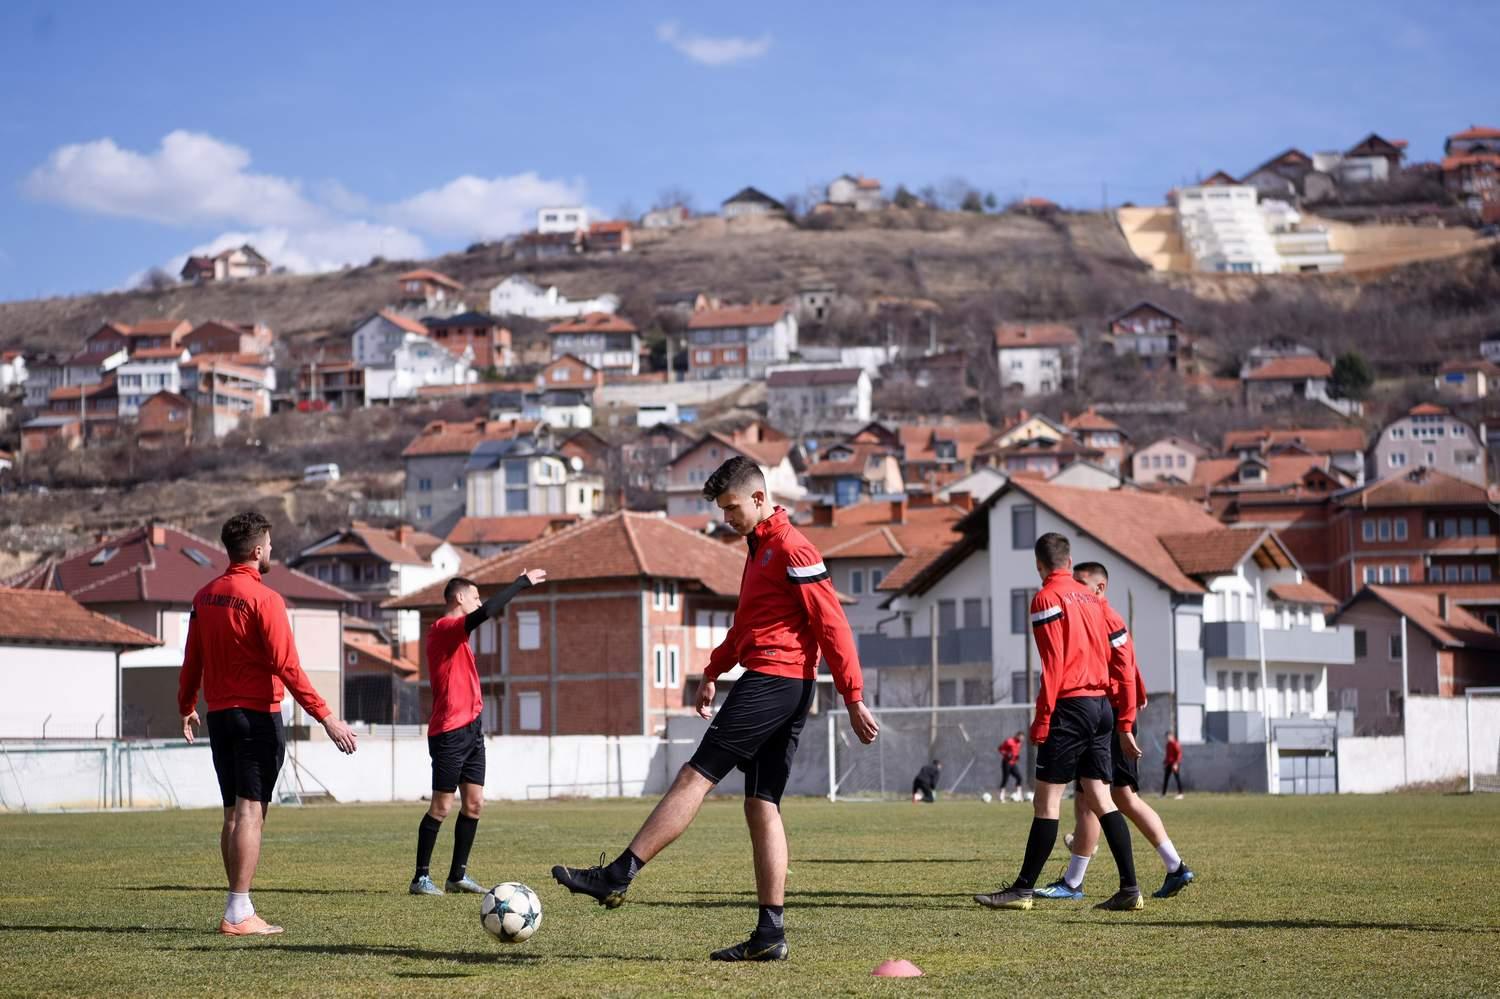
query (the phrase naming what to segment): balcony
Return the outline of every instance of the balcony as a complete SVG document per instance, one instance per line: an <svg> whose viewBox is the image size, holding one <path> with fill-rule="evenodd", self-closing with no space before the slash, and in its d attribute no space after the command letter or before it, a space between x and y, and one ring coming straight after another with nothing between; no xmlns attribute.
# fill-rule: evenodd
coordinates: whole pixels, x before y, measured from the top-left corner
<svg viewBox="0 0 1500 999"><path fill-rule="evenodd" d="M866 668L928 667L931 663L931 636L897 637L871 633L857 634L861 666ZM954 666L988 664L992 661L991 632L989 628L976 627L953 629L940 634L938 644L939 666Z"/></svg>
<svg viewBox="0 0 1500 999"><path fill-rule="evenodd" d="M1353 629L1346 626L1315 631L1308 627L1295 627L1288 629L1265 629L1265 656L1268 661L1325 665L1352 665L1354 661ZM1258 661L1260 657L1259 634L1255 622L1233 621L1208 623L1203 626L1203 654L1209 659L1228 659Z"/></svg>

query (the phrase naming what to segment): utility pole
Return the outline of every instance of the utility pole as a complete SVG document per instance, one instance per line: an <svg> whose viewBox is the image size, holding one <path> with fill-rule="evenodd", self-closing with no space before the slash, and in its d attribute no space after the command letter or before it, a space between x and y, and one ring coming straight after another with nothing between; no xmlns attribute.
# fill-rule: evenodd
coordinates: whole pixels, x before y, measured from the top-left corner
<svg viewBox="0 0 1500 999"><path fill-rule="evenodd" d="M937 604L935 600L930 609L930 660L931 666L930 685L931 707L929 743L929 759L935 753L938 727L939 679L939 633L938 629L939 617Z"/></svg>

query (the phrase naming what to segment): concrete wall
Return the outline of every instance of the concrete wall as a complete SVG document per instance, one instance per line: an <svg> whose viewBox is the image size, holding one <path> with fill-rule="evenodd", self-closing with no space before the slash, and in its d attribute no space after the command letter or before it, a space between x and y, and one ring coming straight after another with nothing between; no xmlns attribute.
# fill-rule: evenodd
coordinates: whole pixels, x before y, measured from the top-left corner
<svg viewBox="0 0 1500 999"><path fill-rule="evenodd" d="M1464 698L1414 697L1410 697L1407 736L1341 738L1337 743L1340 791L1358 793L1384 792L1409 784L1454 780L1465 775L1469 764L1464 737L1467 730L1476 774L1500 773L1500 697L1476 697L1473 701L1472 731L1466 726Z"/></svg>
<svg viewBox="0 0 1500 999"><path fill-rule="evenodd" d="M116 652L108 649L87 649L0 644L0 738L40 738L45 733L49 738L114 737L117 720L116 686L115 682Z"/></svg>

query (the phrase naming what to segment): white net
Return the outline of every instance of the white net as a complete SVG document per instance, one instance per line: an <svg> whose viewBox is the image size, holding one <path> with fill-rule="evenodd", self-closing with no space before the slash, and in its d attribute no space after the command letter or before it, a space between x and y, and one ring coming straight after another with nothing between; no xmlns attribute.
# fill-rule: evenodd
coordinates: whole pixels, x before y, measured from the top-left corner
<svg viewBox="0 0 1500 999"><path fill-rule="evenodd" d="M1471 792L1480 791L1500 792L1500 687L1468 688L1465 694L1465 728L1468 787Z"/></svg>
<svg viewBox="0 0 1500 999"><path fill-rule="evenodd" d="M998 747L1008 737L1027 728L1031 713L1029 705L993 705L965 707L874 709L880 727L880 735L872 746L861 745L846 724L839 724L835 732L833 760L834 797L845 800L909 799L918 770L936 759L942 764L936 797L977 796L998 791L1002 770ZM1029 758L1024 751L1019 767L1024 775Z"/></svg>

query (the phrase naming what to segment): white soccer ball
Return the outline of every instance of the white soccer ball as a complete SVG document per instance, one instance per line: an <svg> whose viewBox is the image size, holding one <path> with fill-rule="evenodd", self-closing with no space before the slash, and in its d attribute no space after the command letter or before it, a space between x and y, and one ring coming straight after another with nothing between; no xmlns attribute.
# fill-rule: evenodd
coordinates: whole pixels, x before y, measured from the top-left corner
<svg viewBox="0 0 1500 999"><path fill-rule="evenodd" d="M991 803L993 799L992 794L986 791L982 795L982 801L986 803Z"/></svg>
<svg viewBox="0 0 1500 999"><path fill-rule="evenodd" d="M507 943L520 943L529 939L540 927L542 920L542 907L539 898L532 889L522 883L508 882L496 886L486 893L481 900L481 922L484 929L498 940Z"/></svg>

